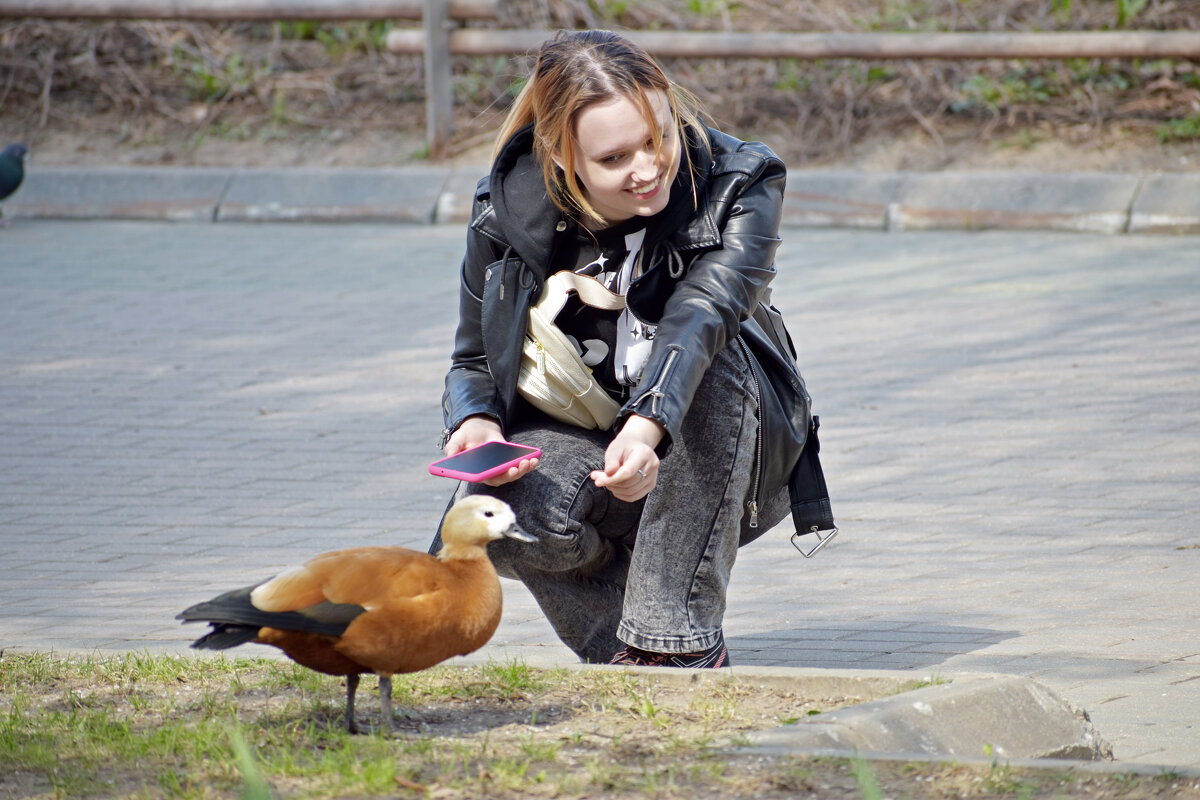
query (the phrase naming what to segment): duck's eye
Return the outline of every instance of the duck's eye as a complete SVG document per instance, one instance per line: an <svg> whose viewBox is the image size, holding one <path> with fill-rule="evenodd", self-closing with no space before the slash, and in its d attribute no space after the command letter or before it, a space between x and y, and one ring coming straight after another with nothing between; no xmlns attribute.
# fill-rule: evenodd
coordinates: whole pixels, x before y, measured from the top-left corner
<svg viewBox="0 0 1200 800"><path fill-rule="evenodd" d="M484 516L490 518L495 516L495 512L490 510L484 512Z"/></svg>

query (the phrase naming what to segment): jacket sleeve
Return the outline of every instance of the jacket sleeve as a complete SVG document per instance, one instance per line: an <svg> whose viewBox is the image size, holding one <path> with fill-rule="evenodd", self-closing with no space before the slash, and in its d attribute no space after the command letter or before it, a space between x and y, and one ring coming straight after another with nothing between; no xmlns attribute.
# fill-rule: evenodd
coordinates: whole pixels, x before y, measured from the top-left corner
<svg viewBox="0 0 1200 800"><path fill-rule="evenodd" d="M677 435L697 389L714 358L738 335L742 322L753 314L775 274L774 257L778 246L786 167L765 145L743 144L739 149L718 159L710 187L708 211L720 233L720 244L695 258L667 301L641 383L619 414L618 422L633 413L656 420L667 430L668 438L660 452L669 450L669 441Z"/></svg>
<svg viewBox="0 0 1200 800"><path fill-rule="evenodd" d="M489 415L501 422L504 418L504 406L496 383L489 368L482 332L482 318L485 275L487 268L499 258L494 241L472 226L468 228L466 252L461 266L458 325L455 336L450 368L445 378L442 406L446 437L468 417L479 414ZM490 209L482 195L476 199L472 218L477 219L481 214L488 213Z"/></svg>

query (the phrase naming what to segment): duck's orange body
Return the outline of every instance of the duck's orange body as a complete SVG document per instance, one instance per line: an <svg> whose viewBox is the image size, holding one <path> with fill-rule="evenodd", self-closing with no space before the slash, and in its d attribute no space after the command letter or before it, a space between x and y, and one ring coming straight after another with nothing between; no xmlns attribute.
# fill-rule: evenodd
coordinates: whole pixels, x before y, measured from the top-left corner
<svg viewBox="0 0 1200 800"><path fill-rule="evenodd" d="M342 675L369 672L385 675L422 670L454 656L469 654L487 642L495 631L501 617L501 591L495 571L487 557L441 561L429 555L398 547L370 547L333 552L317 557L298 570L283 574L251 592L252 603L266 611L296 611L325 602L359 605L365 609L338 637L266 626L260 629L255 641L279 647L295 661L318 671Z"/></svg>
<svg viewBox="0 0 1200 800"><path fill-rule="evenodd" d="M382 702L390 724L390 677L397 673L414 672L477 649L491 638L500 620L502 602L499 581L485 550L487 542L504 536L532 539L517 527L511 510L498 499L477 495L455 505L447 515L442 531L443 548L437 557L400 547L365 547L326 553L257 586L232 591L180 613L180 620L209 622L213 629L192 646L218 650L251 641L276 646L297 663L325 674L348 676L347 725L354 730L353 705L359 674L372 672L380 676Z"/></svg>

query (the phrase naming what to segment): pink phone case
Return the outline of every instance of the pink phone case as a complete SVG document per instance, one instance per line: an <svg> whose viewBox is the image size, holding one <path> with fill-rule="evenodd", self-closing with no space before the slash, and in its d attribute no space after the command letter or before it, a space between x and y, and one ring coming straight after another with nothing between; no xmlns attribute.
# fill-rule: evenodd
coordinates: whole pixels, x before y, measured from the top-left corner
<svg viewBox="0 0 1200 800"><path fill-rule="evenodd" d="M523 460L540 457L541 452L539 448L507 442L489 442L434 462L428 467L431 474L473 482L480 482L500 474L517 465Z"/></svg>

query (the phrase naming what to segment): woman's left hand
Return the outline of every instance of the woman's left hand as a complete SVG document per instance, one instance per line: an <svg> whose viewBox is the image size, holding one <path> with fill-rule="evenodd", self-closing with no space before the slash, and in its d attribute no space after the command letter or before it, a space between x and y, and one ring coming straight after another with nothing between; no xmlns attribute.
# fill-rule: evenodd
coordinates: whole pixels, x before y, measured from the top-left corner
<svg viewBox="0 0 1200 800"><path fill-rule="evenodd" d="M660 424L650 419L634 415L628 418L620 431L606 449L604 469L593 471L590 476L598 487L607 488L619 500L633 502L644 498L656 485L659 462L655 449L666 433Z"/></svg>

